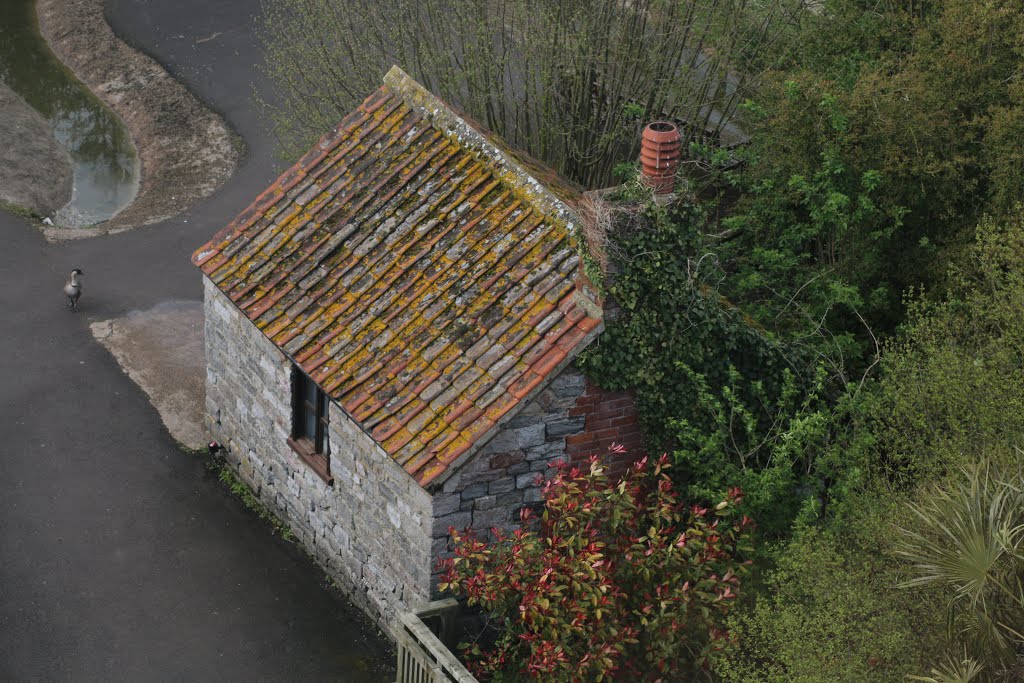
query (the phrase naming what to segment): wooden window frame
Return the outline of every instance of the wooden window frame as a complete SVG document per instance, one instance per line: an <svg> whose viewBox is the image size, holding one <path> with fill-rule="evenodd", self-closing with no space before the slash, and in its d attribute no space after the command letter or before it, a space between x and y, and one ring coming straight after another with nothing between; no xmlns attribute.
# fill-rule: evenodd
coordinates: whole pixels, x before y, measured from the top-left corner
<svg viewBox="0 0 1024 683"><path fill-rule="evenodd" d="M330 472L329 405L328 398L323 390L297 367L293 365L291 381L292 397L291 401L292 415L292 430L287 442L294 452L322 479L329 485L333 485L333 477ZM315 416L315 429L312 435L306 433L306 416L311 413ZM315 406L307 400L308 389L315 389Z"/></svg>

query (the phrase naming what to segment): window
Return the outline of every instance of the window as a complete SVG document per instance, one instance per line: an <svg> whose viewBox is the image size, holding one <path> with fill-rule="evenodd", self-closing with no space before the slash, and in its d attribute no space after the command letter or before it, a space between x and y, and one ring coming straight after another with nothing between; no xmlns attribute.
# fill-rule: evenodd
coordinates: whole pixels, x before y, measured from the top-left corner
<svg viewBox="0 0 1024 683"><path fill-rule="evenodd" d="M330 471L330 459L327 397L317 384L296 367L292 368L292 435L288 442L299 456L311 466L317 474L329 484L333 481Z"/></svg>

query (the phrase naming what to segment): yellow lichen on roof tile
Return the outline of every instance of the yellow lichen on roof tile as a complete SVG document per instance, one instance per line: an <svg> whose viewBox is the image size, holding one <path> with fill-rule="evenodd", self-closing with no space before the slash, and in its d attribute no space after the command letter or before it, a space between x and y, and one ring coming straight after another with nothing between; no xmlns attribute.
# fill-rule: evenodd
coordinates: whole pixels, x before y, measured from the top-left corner
<svg viewBox="0 0 1024 683"><path fill-rule="evenodd" d="M571 211L560 202L565 186L550 192L507 155L509 151L464 122L426 92L403 81L375 92L225 229L195 253L194 262L277 345L291 357L423 486L443 479L450 466L461 461L596 332L600 321L585 317L571 301L578 258L572 245Z"/></svg>

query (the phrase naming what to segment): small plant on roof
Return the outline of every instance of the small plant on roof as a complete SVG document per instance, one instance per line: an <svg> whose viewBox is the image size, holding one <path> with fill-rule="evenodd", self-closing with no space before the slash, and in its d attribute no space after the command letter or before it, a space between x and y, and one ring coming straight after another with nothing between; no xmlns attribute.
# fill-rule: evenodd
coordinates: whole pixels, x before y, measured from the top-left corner
<svg viewBox="0 0 1024 683"><path fill-rule="evenodd" d="M455 546L454 557L445 561L441 587L479 607L500 630L493 643L462 644L463 656L474 673L484 679L503 680L525 678L544 681L679 680L706 667L707 655L730 641L723 622L737 596L741 578L750 563L739 558L748 552L752 521L739 511L743 493L735 488L718 504L709 508L681 503L666 472L670 461L664 456L656 460L640 459L620 481L612 481L599 459L593 457L584 468L563 463L543 488L544 509L539 519L524 509L523 526L507 536L492 528L496 540L489 544L466 532L449 529Z"/></svg>

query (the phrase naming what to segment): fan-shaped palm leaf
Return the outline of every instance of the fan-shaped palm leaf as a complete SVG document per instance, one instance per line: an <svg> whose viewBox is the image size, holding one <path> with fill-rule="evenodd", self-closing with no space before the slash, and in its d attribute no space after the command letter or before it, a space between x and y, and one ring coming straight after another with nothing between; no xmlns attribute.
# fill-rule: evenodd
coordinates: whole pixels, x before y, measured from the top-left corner
<svg viewBox="0 0 1024 683"><path fill-rule="evenodd" d="M911 506L917 522L914 528L900 529L905 545L895 553L910 563L914 574L902 587L935 586L947 590L951 643L966 648L970 655L961 662L976 661L988 665L988 670L997 670L1013 661L1024 644L1021 628L1024 621L1024 479L1018 474L1010 478L999 477L986 463L963 471L963 476L956 481L928 492L923 503Z"/></svg>

